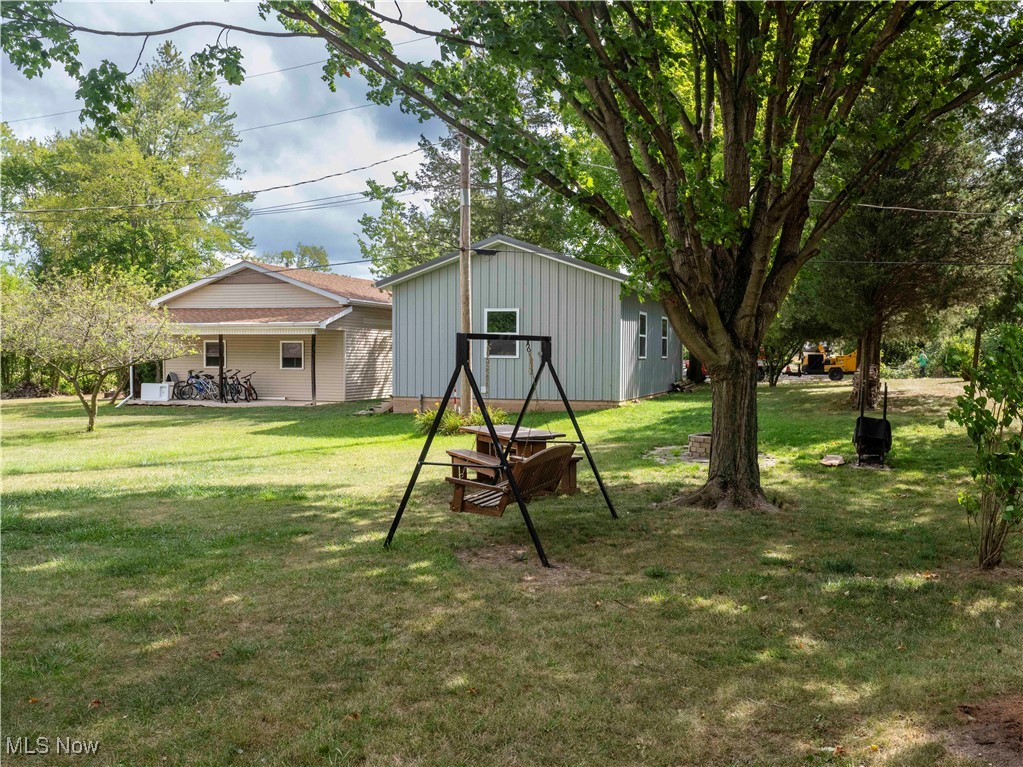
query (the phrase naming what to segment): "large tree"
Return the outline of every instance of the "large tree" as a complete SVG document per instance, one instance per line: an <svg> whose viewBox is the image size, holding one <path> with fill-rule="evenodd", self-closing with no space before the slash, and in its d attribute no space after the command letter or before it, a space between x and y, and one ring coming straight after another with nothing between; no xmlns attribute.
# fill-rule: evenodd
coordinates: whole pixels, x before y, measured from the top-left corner
<svg viewBox="0 0 1023 767"><path fill-rule="evenodd" d="M448 20L441 29L425 30L395 12L352 2L274 2L261 4L263 15L277 14L287 31L254 33L320 37L331 52L327 78L356 67L368 77L376 101L400 100L409 112L441 118L491 154L522 170L586 212L615 234L628 252L628 269L663 301L675 331L712 372L714 449L707 484L685 501L714 506L766 507L757 464L756 357L761 341L800 269L818 252L823 236L911 146L927 125L985 96L1001 99L1023 71L1023 11L1016 5L978 3L870 2L829 3L668 2L432 3ZM73 35L92 31L54 14L48 4L10 2L3 5L7 34L3 44L16 65L33 74L56 58L96 94L96 83L110 81L113 96L121 86L115 79L79 70ZM818 169L837 146L869 136L875 149L859 168L852 169L823 206L810 208ZM387 37L394 30L431 34L441 43L439 60L421 64L400 58ZM885 82L897 85L891 111L867 123L852 119L860 95ZM520 92L525 81L533 102L560 115L560 127L537 132L524 119ZM239 81L237 48L203 51L206 61L226 63L225 75ZM609 186L589 163L598 146L619 178Z"/></svg>
<svg viewBox="0 0 1023 767"><path fill-rule="evenodd" d="M252 244L244 229L247 197L229 197L223 182L239 176L232 152L237 141L228 99L205 70L188 64L169 42L160 48L153 62L144 68L127 99L125 110L112 119L114 132L106 136L93 127L56 135L44 141L18 140L3 126L4 208L8 213L4 249L39 274L72 273L102 262L110 267L141 270L160 289L173 289L220 267L222 258L240 253ZM155 204L172 200L195 200L187 203Z"/></svg>

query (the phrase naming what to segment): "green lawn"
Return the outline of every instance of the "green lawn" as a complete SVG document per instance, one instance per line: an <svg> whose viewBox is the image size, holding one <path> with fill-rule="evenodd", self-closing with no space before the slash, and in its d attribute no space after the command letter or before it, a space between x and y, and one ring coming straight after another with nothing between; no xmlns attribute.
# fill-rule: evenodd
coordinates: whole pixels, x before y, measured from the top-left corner
<svg viewBox="0 0 1023 767"><path fill-rule="evenodd" d="M967 482L971 452L961 431L942 420L957 386L952 382L893 382L894 472L823 468L817 462L823 453L849 453L854 414L845 407L846 385L791 385L761 390L761 449L778 460L763 472L765 488L782 510L766 516L656 506L699 481L705 466L661 466L643 455L709 427L709 394L676 395L579 417L622 517L611 521L588 471L580 469L581 495L537 501L532 513L555 571L540 569L517 512L495 519L450 514L442 469L427 470L390 552L381 543L424 438L411 435L410 416L354 417L362 405L266 409L102 408L96 434L86 435L80 405L70 400L3 403L3 736L99 739L99 755L77 763L142 765L982 765L946 749L945 738L957 728L956 706L1023 689L1023 570L978 574L956 491ZM567 418L536 413L530 423L567 427ZM3 763L70 763L51 754ZM441 438L434 456L469 439ZM1008 551L1009 563L1023 563L1019 539Z"/></svg>

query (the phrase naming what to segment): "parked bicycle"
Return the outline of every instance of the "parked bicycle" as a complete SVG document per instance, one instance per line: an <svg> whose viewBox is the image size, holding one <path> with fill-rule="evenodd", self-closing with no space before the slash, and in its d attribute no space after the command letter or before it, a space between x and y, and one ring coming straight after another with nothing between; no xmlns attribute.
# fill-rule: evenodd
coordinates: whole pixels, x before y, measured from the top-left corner
<svg viewBox="0 0 1023 767"><path fill-rule="evenodd" d="M197 371L189 370L188 378L181 387L178 393L179 398L200 400L204 399L213 400L219 400L219 392L212 375L203 373L202 370Z"/></svg>

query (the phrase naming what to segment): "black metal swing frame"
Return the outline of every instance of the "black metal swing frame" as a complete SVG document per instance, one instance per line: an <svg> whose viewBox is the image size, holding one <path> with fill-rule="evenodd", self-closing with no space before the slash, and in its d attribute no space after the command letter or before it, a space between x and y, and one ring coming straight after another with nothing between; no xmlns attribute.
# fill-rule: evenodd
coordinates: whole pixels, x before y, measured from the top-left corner
<svg viewBox="0 0 1023 767"><path fill-rule="evenodd" d="M558 375L553 364L551 336L475 333L456 333L455 367L405 492L393 520L384 545L389 548L409 501L423 466L451 466L450 463L431 462L426 460L443 415L455 390L460 375L465 374L474 400L479 408L500 462L496 468L507 477L509 487L520 511L540 561L545 568L550 565L530 516L527 506L509 465L510 454L524 417L533 398L544 370L548 371L570 418L578 439L570 442L581 445L611 515L616 520L618 516ZM539 343L541 364L535 373L527 396L518 415L506 447L502 450L501 443L470 365L471 341L519 341Z"/></svg>

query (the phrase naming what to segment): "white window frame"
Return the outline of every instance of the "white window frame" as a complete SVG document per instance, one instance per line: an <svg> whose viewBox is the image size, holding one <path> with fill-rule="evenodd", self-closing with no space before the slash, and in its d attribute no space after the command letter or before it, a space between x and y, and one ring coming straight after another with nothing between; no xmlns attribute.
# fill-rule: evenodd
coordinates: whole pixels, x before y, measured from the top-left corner
<svg viewBox="0 0 1023 767"><path fill-rule="evenodd" d="M661 316L661 359L668 359L669 343L669 322L667 317Z"/></svg>
<svg viewBox="0 0 1023 767"><path fill-rule="evenodd" d="M639 314L638 328L638 359L643 360L647 359L648 345L648 339L649 325L647 313L641 311Z"/></svg>
<svg viewBox="0 0 1023 767"><path fill-rule="evenodd" d="M305 354L304 340L300 339L282 339L279 343L279 363L281 371L300 371L304 370ZM287 367L283 366L283 345L286 343L299 343L302 351L301 358L303 364L299 367Z"/></svg>
<svg viewBox="0 0 1023 767"><path fill-rule="evenodd" d="M514 334L520 334L520 317L518 308L484 308L484 332L489 333L489 314L493 312L513 312L515 315L515 330ZM519 342L515 342L515 351L514 355L490 354L490 345L488 341L485 347L485 356L494 359L519 359Z"/></svg>
<svg viewBox="0 0 1023 767"><path fill-rule="evenodd" d="M207 360L208 359L207 346L211 344L215 346L218 344L218 340L204 340L203 345L203 369L209 367ZM225 368L227 364L226 360L227 356L227 342L223 341L223 363Z"/></svg>

